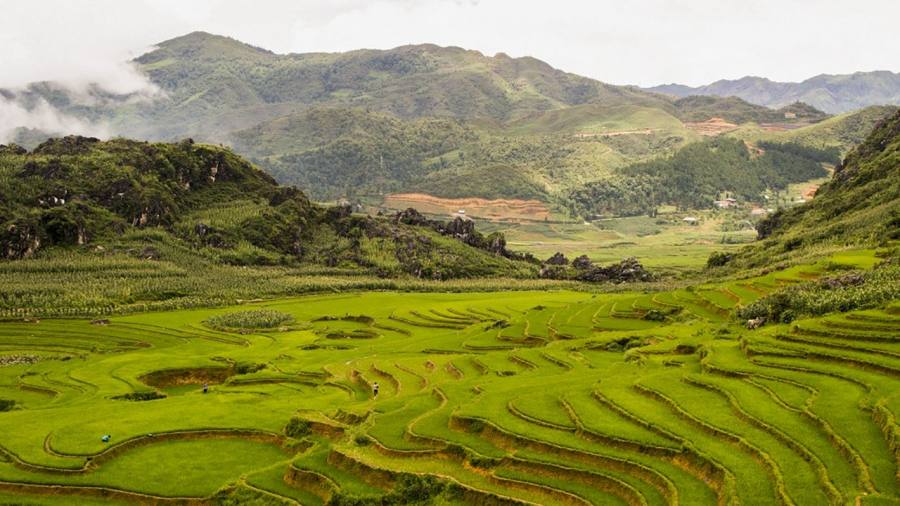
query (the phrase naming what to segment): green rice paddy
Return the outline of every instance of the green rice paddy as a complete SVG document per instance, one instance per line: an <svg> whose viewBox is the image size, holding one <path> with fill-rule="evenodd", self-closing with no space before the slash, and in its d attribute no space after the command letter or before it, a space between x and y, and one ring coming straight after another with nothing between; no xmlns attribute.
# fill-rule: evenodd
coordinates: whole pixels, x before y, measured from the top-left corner
<svg viewBox="0 0 900 506"><path fill-rule="evenodd" d="M750 505L895 504L900 494L898 482L900 387L900 308L898 304L747 330L732 318L733 310L781 286L818 277L827 261L868 269L875 261L871 251L842 255L758 277L665 292L596 294L570 291L525 291L457 294L382 292L341 293L275 300L226 308L137 314L101 320L5 321L0 325L0 399L15 401L0 417L0 503L54 504L159 503L349 504L372 503L503 504ZM662 322L644 317L652 311L668 315Z"/></svg>

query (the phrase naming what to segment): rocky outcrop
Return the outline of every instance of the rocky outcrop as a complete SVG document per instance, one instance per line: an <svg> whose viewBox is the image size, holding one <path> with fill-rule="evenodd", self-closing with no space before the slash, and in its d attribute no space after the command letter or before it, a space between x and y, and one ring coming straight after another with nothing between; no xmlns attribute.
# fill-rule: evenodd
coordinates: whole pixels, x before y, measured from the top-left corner
<svg viewBox="0 0 900 506"><path fill-rule="evenodd" d="M65 137L49 139L37 146L31 153L38 155L53 155L58 156L83 154L89 151L96 144L100 142L99 138L70 135Z"/></svg>
<svg viewBox="0 0 900 506"><path fill-rule="evenodd" d="M210 226L203 223L197 223L194 228L194 232L202 245L203 245L215 248L228 248L232 245L227 241L222 232Z"/></svg>
<svg viewBox="0 0 900 506"><path fill-rule="evenodd" d="M4 145L0 144L0 155L4 155L8 154L13 155L22 155L27 154L27 150L23 147L13 143L14 144Z"/></svg>
<svg viewBox="0 0 900 506"><path fill-rule="evenodd" d="M42 244L39 228L34 224L20 221L6 226L5 230L0 231L0 251L5 259L20 259L32 257Z"/></svg>
<svg viewBox="0 0 900 506"><path fill-rule="evenodd" d="M557 252L544 262L544 263L548 265L568 265L569 261L562 252Z"/></svg>
<svg viewBox="0 0 900 506"><path fill-rule="evenodd" d="M580 270L584 270L592 268L593 264L591 260L586 255L582 255L575 258L572 262L573 268Z"/></svg>
<svg viewBox="0 0 900 506"><path fill-rule="evenodd" d="M570 266L565 258L561 253L557 253L544 263L540 272L540 277L547 279L563 279L593 282L625 283L636 282L646 282L654 280L655 276L644 268L642 264L634 257L627 258L618 263L605 266L595 266L587 257L583 255L575 259Z"/></svg>
<svg viewBox="0 0 900 506"><path fill-rule="evenodd" d="M826 277L819 280L819 285L825 289L836 289L860 285L866 281L864 277L861 273L854 272L836 276Z"/></svg>
<svg viewBox="0 0 900 506"><path fill-rule="evenodd" d="M22 355L4 355L0 356L0 367L19 365L30 365L36 363L41 360L40 356L29 354Z"/></svg>
<svg viewBox="0 0 900 506"><path fill-rule="evenodd" d="M616 283L653 281L654 275L645 269L639 261L634 257L623 259L621 262L604 267L594 267L578 274L577 279L584 281L595 282L611 282Z"/></svg>
<svg viewBox="0 0 900 506"><path fill-rule="evenodd" d="M454 238L470 246L484 250L496 255L515 260L522 260L537 263L532 255L518 253L507 250L505 237L500 233L496 232L485 236L476 230L476 226L474 220L457 217L448 222L429 219L412 207L394 214L392 218L393 223L430 228L442 235Z"/></svg>

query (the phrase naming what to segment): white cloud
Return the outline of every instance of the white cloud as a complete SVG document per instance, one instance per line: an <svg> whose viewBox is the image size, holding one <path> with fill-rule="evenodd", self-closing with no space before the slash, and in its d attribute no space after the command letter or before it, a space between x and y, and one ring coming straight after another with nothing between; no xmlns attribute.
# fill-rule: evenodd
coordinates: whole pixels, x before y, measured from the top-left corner
<svg viewBox="0 0 900 506"><path fill-rule="evenodd" d="M54 134L77 134L105 138L109 136L109 130L105 125L90 123L62 113L41 98L32 108L0 96L0 143L9 142L18 127L35 129Z"/></svg>

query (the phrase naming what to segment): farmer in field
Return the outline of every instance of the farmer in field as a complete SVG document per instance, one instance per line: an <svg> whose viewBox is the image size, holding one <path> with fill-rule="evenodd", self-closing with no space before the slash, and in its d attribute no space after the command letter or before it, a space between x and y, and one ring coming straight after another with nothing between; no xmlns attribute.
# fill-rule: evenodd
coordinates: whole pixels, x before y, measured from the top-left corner
<svg viewBox="0 0 900 506"><path fill-rule="evenodd" d="M377 397L377 396L379 392L379 385L376 381L374 384L373 382L373 398Z"/></svg>

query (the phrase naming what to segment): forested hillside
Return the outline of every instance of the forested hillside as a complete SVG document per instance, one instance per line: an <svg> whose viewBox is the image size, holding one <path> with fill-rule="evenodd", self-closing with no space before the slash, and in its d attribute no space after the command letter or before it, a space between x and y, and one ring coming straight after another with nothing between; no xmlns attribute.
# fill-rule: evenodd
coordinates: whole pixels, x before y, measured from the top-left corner
<svg viewBox="0 0 900 506"><path fill-rule="evenodd" d="M727 192L742 201L762 202L762 192L767 189L783 189L789 184L821 177L827 174L822 164L835 164L839 162L840 151L836 148L820 149L793 143L760 142L752 147L739 140L723 137L687 145L671 157L635 164L622 169L620 176L611 180L587 184L570 195L573 211L583 216L602 215L626 215L653 214L656 207L663 204L674 205L682 209L700 209L712 207L722 192Z"/></svg>
<svg viewBox="0 0 900 506"><path fill-rule="evenodd" d="M502 235L485 237L464 223L417 226L387 219L353 215L350 206L327 208L313 204L296 188L278 186L273 179L227 149L185 141L175 144L156 144L120 139L104 142L82 136L48 140L30 152L14 145L0 147L0 250L3 258L16 259L53 255L63 250L88 251L101 257L110 253L158 261L162 249L188 249L216 263L238 265L311 265L346 268L383 276L404 274L437 279L492 275L533 276L534 268L506 249Z"/></svg>

